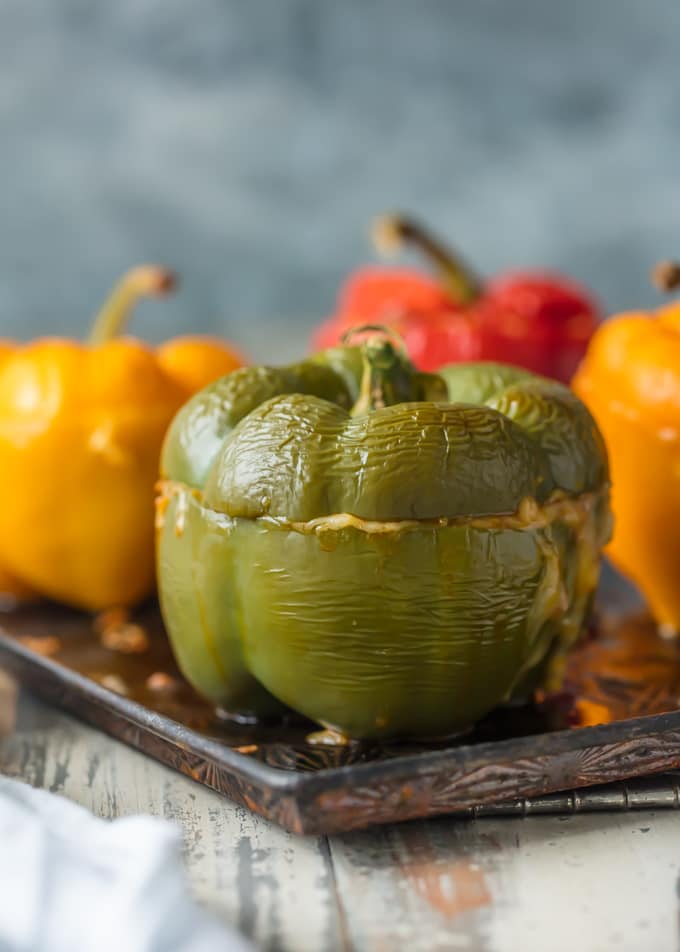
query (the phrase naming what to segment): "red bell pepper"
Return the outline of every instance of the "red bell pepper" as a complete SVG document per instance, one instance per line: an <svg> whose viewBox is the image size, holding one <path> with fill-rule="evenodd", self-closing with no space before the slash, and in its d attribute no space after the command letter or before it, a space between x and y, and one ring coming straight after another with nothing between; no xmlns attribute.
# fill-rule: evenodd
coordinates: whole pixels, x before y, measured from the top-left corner
<svg viewBox="0 0 680 952"><path fill-rule="evenodd" d="M314 333L313 344L317 349L334 345L351 326L377 322L391 327L401 335L413 361L421 370L434 370L447 363L468 360L496 360L525 367L534 372L568 382L584 354L601 313L586 289L560 276L544 272L508 273L484 282L465 266L437 239L410 219L399 216L386 216L378 220L373 238L380 249L392 251L408 243L418 248L436 268L434 279L414 269L367 267L354 272L339 293L337 312Z"/></svg>

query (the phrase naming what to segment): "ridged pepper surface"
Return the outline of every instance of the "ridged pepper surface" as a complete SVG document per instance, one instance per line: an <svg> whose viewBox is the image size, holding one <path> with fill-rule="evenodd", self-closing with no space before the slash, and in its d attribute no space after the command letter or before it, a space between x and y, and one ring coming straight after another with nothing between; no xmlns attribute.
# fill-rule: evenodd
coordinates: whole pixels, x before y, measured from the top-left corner
<svg viewBox="0 0 680 952"><path fill-rule="evenodd" d="M662 632L671 636L680 633L680 534L677 529L680 516L680 301L676 300L654 312L632 311L611 317L600 327L574 380L574 388L593 413L609 446L613 482L612 503L616 528L607 553L616 566L640 587ZM680 288L680 265L667 264L658 267L655 280L664 289Z"/></svg>
<svg viewBox="0 0 680 952"><path fill-rule="evenodd" d="M558 684L563 655L580 633L598 577L600 549L609 532L607 459L600 436L585 406L565 387L518 369L494 364L454 365L437 375L418 373L385 334L376 333L362 345L333 348L288 368L254 367L237 371L206 388L179 411L165 441L158 511L158 574L162 610L176 656L185 675L202 694L224 709L267 713L280 701L317 722L353 738L443 736L470 724L498 704L539 684Z"/></svg>
<svg viewBox="0 0 680 952"><path fill-rule="evenodd" d="M197 337L174 338L155 349L133 337L119 336L138 297L168 293L175 277L164 268L143 265L124 276L96 320L91 339L86 343L64 338L42 338L23 345L0 341L0 600L44 597L90 611L132 606L149 595L154 589L153 499L161 446L167 427L180 406L204 385L240 365L240 357L220 341Z"/></svg>

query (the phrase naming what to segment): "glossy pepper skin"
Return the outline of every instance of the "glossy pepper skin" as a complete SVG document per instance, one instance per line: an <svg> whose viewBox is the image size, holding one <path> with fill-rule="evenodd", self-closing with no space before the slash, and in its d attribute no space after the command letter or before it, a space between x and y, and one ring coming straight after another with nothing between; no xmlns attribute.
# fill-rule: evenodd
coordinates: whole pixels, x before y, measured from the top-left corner
<svg viewBox="0 0 680 952"><path fill-rule="evenodd" d="M91 344L62 339L42 339L23 346L9 344L0 350L0 568L0 593L21 598L37 594L86 610L131 606L154 589L153 499L160 449L168 425L178 408L201 386L238 365L238 357L218 341L198 338L171 340L156 350L131 337L113 338L140 294L161 294L171 289L172 277L167 271L149 266L132 271L120 284L95 325Z"/></svg>
<svg viewBox="0 0 680 952"><path fill-rule="evenodd" d="M638 311L621 314L605 322L596 334L572 385L593 413L609 447L613 481L612 504L615 520L614 534L607 553L616 566L640 586L658 623L670 634L680 631L680 513L680 302L674 302L653 313Z"/></svg>
<svg viewBox="0 0 680 952"><path fill-rule="evenodd" d="M162 612L180 668L199 691L224 709L268 711L273 697L316 721L355 738L446 735L470 723L515 692L559 677L559 658L579 633L598 575L598 552L608 532L608 469L602 442L587 410L565 387L512 368L489 364L446 367L441 376L419 373L385 340L377 336L363 346L327 350L294 367L242 369L205 389L180 411L168 433L162 456L164 482L158 504L158 574Z"/></svg>
<svg viewBox="0 0 680 952"><path fill-rule="evenodd" d="M437 268L436 280L414 269L362 268L349 278L340 293L336 313L314 333L314 348L334 346L349 328L368 322L387 324L401 335L413 362L423 370L433 371L451 361L504 361L568 383L585 352L589 340L599 321L598 308L588 293L574 282L550 273L508 273L483 282L463 267L443 245L411 220L392 215L379 220L376 236L378 246L387 250L408 242L417 245Z"/></svg>

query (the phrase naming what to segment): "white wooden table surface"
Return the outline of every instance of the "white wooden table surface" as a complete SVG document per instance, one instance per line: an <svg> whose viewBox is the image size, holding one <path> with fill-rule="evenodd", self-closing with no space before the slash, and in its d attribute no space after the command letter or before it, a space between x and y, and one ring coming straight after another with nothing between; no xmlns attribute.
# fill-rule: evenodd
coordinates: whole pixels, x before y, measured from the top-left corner
<svg viewBox="0 0 680 952"><path fill-rule="evenodd" d="M20 701L17 729L0 742L0 773L24 779L33 785L61 793L107 818L143 812L170 818L182 826L190 881L199 900L268 950L359 950L368 952L466 950L473 952L671 952L680 949L680 812L667 811L505 819L456 820L444 818L340 836L299 838L288 834L182 776L25 694Z"/></svg>

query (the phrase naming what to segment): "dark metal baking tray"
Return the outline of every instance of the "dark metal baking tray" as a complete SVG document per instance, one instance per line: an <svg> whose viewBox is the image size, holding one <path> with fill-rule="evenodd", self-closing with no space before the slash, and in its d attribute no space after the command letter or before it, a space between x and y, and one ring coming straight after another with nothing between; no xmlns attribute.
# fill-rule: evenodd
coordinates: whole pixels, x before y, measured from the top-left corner
<svg viewBox="0 0 680 952"><path fill-rule="evenodd" d="M328 833L443 813L464 812L481 815L678 805L677 775L626 786L620 781L680 767L680 643L661 639L650 620L637 609L630 590L610 572L603 586L597 630L572 654L563 694L536 706L499 709L472 732L442 745L317 745L306 740L313 725L296 719L270 724L237 723L217 714L190 689L175 669L156 606L147 606L135 619L148 636L147 650L130 654L103 645L89 616L48 605L21 608L0 615L0 664L35 692L121 740L296 833Z"/></svg>

